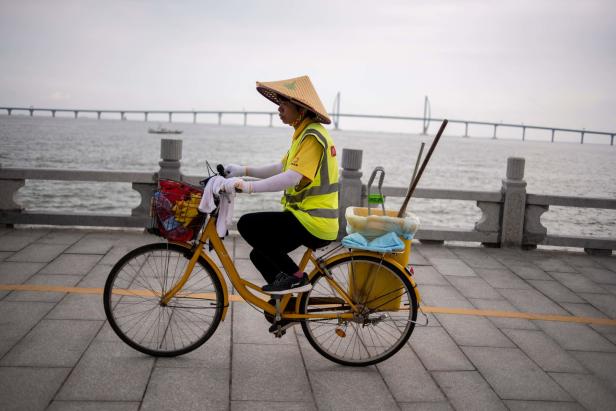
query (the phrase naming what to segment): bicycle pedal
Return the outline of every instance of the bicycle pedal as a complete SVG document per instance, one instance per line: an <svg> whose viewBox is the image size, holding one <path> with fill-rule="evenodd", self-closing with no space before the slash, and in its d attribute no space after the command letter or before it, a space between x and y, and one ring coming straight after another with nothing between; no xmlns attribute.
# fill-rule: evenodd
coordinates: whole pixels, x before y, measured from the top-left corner
<svg viewBox="0 0 616 411"><path fill-rule="evenodd" d="M288 322L288 323L280 325L275 323L269 328L269 332L273 334L278 338L279 338L286 334L286 330L291 327L298 323L294 322Z"/></svg>

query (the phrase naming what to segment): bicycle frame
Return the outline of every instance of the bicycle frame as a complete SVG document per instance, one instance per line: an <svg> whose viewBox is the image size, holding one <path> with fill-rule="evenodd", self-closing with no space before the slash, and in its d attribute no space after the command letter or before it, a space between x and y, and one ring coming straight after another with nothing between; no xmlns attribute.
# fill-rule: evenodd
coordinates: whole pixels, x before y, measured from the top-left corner
<svg viewBox="0 0 616 411"><path fill-rule="evenodd" d="M223 242L219 237L216 230L216 216L210 215L200 235L197 243L192 247L194 251L183 275L173 287L162 296L162 304L167 304L182 288L188 280L199 258L204 258L215 272L222 286L223 292L223 307L222 320L225 319L229 303L228 287L221 271L212 258L204 251L203 247L209 239L212 248L216 253L229 279L241 297L246 301L272 315L276 315L276 308L266 300L254 294L250 289L257 291L267 296L271 295L262 292L259 286L247 280L241 278ZM304 271L310 261L316 266L309 275L310 279L319 272L325 273L329 283L340 295L354 312L356 307L348 293L335 281L327 274L326 265L338 259L345 257L347 253L335 255L325 260L316 257L311 249L307 249L300 262L299 269ZM352 319L352 313L336 314L301 314L297 313L299 306L299 297L293 314L284 311L291 298L291 294L284 294L281 300L280 309L282 318L298 320L307 319ZM352 255L377 255L398 267L402 272L406 272L403 266L393 259L379 254L370 252L354 251ZM419 294L413 278L407 275L418 298ZM187 243L175 243L180 245L188 247Z"/></svg>

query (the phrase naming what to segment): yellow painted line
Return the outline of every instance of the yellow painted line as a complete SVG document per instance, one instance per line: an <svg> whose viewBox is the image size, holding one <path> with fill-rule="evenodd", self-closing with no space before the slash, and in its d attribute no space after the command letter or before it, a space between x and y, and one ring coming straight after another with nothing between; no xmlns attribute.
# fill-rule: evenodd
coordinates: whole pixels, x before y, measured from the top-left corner
<svg viewBox="0 0 616 411"><path fill-rule="evenodd" d="M422 306L422 310L426 313L460 315L481 316L486 317L509 318L551 321L616 326L616 319L557 315L532 313L508 311L486 310L442 307ZM91 294L99 295L103 294L103 288L72 287L30 284L0 284L0 291L22 291ZM151 296L152 292L145 290L117 290L117 294L129 295ZM233 294L229 296L229 302L243 302L241 295ZM195 294L194 297L207 297L212 295L208 293L202 294Z"/></svg>
<svg viewBox="0 0 616 411"><path fill-rule="evenodd" d="M457 308L435 307L423 306L422 311L429 313L464 315L492 317L507 318L512 318L534 320L557 321L561 322L584 323L602 325L607 325L616 326L616 319L589 317L567 316L561 315L555 315L534 313L507 311L485 310Z"/></svg>

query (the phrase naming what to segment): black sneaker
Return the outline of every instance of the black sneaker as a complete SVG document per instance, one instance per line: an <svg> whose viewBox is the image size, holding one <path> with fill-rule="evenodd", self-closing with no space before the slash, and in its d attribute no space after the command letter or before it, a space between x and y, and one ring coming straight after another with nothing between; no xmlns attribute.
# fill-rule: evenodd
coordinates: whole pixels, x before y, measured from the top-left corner
<svg viewBox="0 0 616 411"><path fill-rule="evenodd" d="M274 294L284 294L309 291L312 287L308 281L308 277L305 272L301 279L293 275L289 275L284 273L279 273L273 283L261 287L263 291Z"/></svg>

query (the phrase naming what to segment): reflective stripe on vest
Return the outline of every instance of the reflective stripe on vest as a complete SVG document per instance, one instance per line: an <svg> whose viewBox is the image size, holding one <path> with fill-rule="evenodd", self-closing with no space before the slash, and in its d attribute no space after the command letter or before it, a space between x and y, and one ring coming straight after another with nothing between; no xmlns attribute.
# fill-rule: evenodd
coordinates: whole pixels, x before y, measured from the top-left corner
<svg viewBox="0 0 616 411"><path fill-rule="evenodd" d="M307 210L301 210L302 211L314 217L331 218L338 218L338 209L309 209ZM287 206L291 208L296 210L300 210L299 207L295 204L288 204Z"/></svg>

